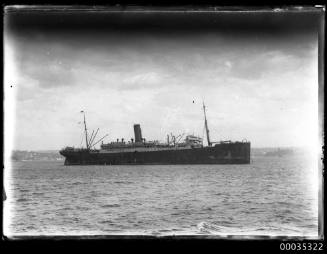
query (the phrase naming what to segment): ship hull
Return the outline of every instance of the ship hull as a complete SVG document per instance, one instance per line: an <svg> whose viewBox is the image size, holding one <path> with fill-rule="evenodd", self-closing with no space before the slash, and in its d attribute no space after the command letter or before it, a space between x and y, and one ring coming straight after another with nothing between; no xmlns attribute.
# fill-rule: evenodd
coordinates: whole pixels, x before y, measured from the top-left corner
<svg viewBox="0 0 327 254"><path fill-rule="evenodd" d="M93 151L86 150L72 151L67 151L63 150L59 153L65 157L65 165L145 165L149 164L150 165L199 164L250 164L250 142L237 142L235 143L230 143L218 144L212 147L207 147L187 149L176 149L153 151L144 151L118 152L114 153L112 152L102 152L97 150Z"/></svg>

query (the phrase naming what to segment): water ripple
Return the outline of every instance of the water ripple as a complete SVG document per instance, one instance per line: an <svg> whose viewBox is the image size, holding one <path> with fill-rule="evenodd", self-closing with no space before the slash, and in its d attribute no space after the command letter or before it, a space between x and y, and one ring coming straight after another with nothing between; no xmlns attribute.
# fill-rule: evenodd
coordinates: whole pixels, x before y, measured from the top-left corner
<svg viewBox="0 0 327 254"><path fill-rule="evenodd" d="M216 165L144 166L140 165L130 166L76 166L64 167L61 162L32 162L14 163L8 196L5 205L10 204L11 218L9 225L10 231L19 234L148 234L159 235L186 234L217 234L221 235L240 234L248 234L317 235L318 215L317 195L311 185L306 182L312 174L311 168L299 163L299 159L262 157L256 158L252 165Z"/></svg>

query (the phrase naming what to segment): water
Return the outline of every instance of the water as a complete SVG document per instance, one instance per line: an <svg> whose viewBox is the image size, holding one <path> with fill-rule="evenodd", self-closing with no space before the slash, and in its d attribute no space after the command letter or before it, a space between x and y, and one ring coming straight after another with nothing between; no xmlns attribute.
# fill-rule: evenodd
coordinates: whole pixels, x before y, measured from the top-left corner
<svg viewBox="0 0 327 254"><path fill-rule="evenodd" d="M253 163L249 165L210 165L108 166L64 166L62 162L13 162L11 172L7 174L6 190L8 198L5 202L5 235L117 235L125 234L158 235L226 235L230 234L245 235L276 235L317 236L318 230L317 172L315 168L296 155L287 157L258 157L253 159Z"/></svg>

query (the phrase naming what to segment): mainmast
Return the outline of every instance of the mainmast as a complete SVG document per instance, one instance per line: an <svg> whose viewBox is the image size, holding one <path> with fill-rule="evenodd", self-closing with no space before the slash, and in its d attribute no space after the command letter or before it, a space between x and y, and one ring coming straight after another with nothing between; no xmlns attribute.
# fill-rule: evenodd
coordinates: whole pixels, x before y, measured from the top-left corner
<svg viewBox="0 0 327 254"><path fill-rule="evenodd" d="M84 123L85 131L86 143L86 147L89 151L89 146L88 139L87 130L85 116L85 112L83 111L80 112L83 113L84 117Z"/></svg>
<svg viewBox="0 0 327 254"><path fill-rule="evenodd" d="M211 146L212 145L210 141L209 132L207 121L206 116L205 105L203 101L203 107L205 120L205 124L206 134L207 138L208 146Z"/></svg>

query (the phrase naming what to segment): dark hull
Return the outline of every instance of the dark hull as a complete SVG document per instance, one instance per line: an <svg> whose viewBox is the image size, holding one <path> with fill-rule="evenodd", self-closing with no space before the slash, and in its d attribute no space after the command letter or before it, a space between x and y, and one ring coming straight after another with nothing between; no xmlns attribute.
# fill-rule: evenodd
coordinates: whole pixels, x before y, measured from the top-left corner
<svg viewBox="0 0 327 254"><path fill-rule="evenodd" d="M173 149L169 150L138 152L103 153L96 151L81 150L79 151L67 151L63 150L59 152L66 158L65 165L140 165L149 164L153 165L155 164L159 165L170 164L250 164L250 143L237 142L233 143L219 144L212 147L208 147L188 149L178 150Z"/></svg>

